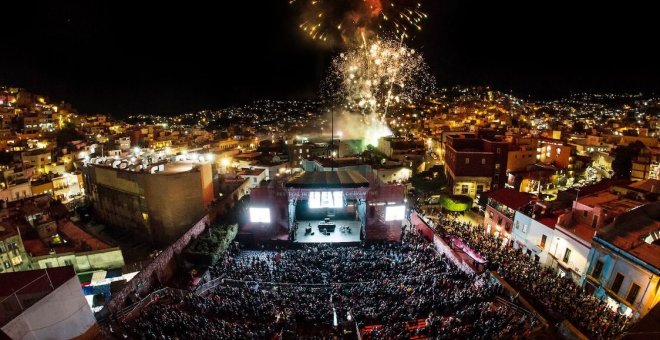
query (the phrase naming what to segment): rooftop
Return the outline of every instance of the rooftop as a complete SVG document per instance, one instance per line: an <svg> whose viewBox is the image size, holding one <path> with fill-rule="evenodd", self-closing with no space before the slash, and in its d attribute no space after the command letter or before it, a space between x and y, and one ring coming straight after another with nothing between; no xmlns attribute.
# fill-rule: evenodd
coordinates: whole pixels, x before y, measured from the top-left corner
<svg viewBox="0 0 660 340"><path fill-rule="evenodd" d="M265 170L266 169L260 168L244 168L236 175L241 176L258 176L262 174Z"/></svg>
<svg viewBox="0 0 660 340"><path fill-rule="evenodd" d="M23 310L28 308L75 276L76 274L72 266L61 267L6 273L0 274L0 297L7 297L15 293L19 296L26 296L31 298L21 297L21 306ZM0 326L5 325L20 313L17 312L12 315L8 315L3 312L0 316ZM10 303L17 300L12 299Z"/></svg>
<svg viewBox="0 0 660 340"><path fill-rule="evenodd" d="M105 250L113 247L83 230L68 219L64 219L57 222L58 233L68 242L64 244L51 246L38 238L23 239L25 250L35 257L50 255L51 247L57 253L72 253Z"/></svg>
<svg viewBox="0 0 660 340"><path fill-rule="evenodd" d="M631 210L619 216L614 222L600 230L597 236L601 239L625 251L656 268L660 270L660 243L657 238L660 233L660 202L653 202Z"/></svg>
<svg viewBox="0 0 660 340"><path fill-rule="evenodd" d="M517 210L526 205L533 200L533 195L508 188L503 188L496 190L488 192L484 194L489 198L494 200L512 209Z"/></svg>
<svg viewBox="0 0 660 340"><path fill-rule="evenodd" d="M648 179L646 180L638 181L633 183L629 185L629 187L646 192L652 192L659 193L660 191L660 180L654 179Z"/></svg>
<svg viewBox="0 0 660 340"><path fill-rule="evenodd" d="M292 188L310 189L317 188L346 188L369 187L369 181L360 173L356 171L319 171L317 172L305 172L289 181L285 186Z"/></svg>
<svg viewBox="0 0 660 340"><path fill-rule="evenodd" d="M642 202L627 198L621 198L616 194L606 191L600 192L579 198L578 203L591 207L600 207L607 211L609 216L620 215L643 204Z"/></svg>

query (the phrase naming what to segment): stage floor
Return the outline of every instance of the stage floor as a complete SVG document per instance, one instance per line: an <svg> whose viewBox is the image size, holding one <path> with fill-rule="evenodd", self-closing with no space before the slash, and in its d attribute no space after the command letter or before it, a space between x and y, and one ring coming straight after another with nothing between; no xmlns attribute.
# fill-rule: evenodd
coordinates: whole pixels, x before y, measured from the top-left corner
<svg viewBox="0 0 660 340"><path fill-rule="evenodd" d="M352 220L333 220L330 222L335 224L335 230L327 236L320 233L318 225L324 221L318 220L313 221L299 221L299 227L296 234L295 243L337 243L360 242L360 222ZM305 236L305 230L310 222L311 223L313 235L309 234ZM340 231L342 226L348 226L350 229L350 233Z"/></svg>

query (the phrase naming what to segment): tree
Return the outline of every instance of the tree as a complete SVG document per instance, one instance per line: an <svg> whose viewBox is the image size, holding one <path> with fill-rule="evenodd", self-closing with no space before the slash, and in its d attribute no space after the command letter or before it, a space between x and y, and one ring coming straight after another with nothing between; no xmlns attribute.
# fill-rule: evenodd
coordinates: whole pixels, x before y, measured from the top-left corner
<svg viewBox="0 0 660 340"><path fill-rule="evenodd" d="M632 164L633 160L637 157L643 148L645 147L643 143L639 141L631 143L627 146L618 146L614 151L614 159L612 162L612 169L614 173L613 177L623 179L630 179L632 168Z"/></svg>
<svg viewBox="0 0 660 340"><path fill-rule="evenodd" d="M585 126L584 122L580 121L578 121L573 124L573 132L577 134L583 134L585 131Z"/></svg>
<svg viewBox="0 0 660 340"><path fill-rule="evenodd" d="M415 175L411 178L411 183L415 189L425 194L430 194L435 192L439 192L447 186L447 180L443 172L437 172L425 171L419 173Z"/></svg>
<svg viewBox="0 0 660 340"><path fill-rule="evenodd" d="M460 195L442 195L440 199L440 205L447 210L454 212L461 212L469 210L473 204L473 199L468 196Z"/></svg>
<svg viewBox="0 0 660 340"><path fill-rule="evenodd" d="M66 147L67 144L73 141L80 140L84 140L84 135L77 131L73 123L67 123L64 127L57 132L56 137L57 147Z"/></svg>

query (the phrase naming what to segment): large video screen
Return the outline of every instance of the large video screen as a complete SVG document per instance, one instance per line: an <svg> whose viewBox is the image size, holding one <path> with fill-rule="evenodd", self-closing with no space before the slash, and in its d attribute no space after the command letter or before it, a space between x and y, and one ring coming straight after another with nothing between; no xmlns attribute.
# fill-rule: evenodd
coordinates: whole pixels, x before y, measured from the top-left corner
<svg viewBox="0 0 660 340"><path fill-rule="evenodd" d="M405 206L403 205L400 205L396 206L388 206L386 207L385 216L385 220L388 221L403 220L405 216Z"/></svg>
<svg viewBox="0 0 660 340"><path fill-rule="evenodd" d="M309 202L308 204L310 209L319 208L339 208L343 207L343 193L340 191L324 191L322 192L310 192L309 197Z"/></svg>
<svg viewBox="0 0 660 340"><path fill-rule="evenodd" d="M253 223L270 223L271 221L270 210L269 208L252 208L252 206L249 210L250 216L250 221Z"/></svg>

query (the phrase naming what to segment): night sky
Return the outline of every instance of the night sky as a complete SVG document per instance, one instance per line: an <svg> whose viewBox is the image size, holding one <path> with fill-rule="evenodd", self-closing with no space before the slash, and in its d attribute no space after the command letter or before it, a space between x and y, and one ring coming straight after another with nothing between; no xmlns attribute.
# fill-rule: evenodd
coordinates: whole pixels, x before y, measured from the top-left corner
<svg viewBox="0 0 660 340"><path fill-rule="evenodd" d="M297 15L288 5L288 0L237 1L207 2L181 1L172 6L158 1L151 6L135 6L136 1L50 1L46 2L20 1L0 5L0 84L24 87L55 100L67 100L84 113L109 113L120 116L132 113L155 113L168 114L240 103L262 98L308 98L314 96L332 58L340 50L323 48L302 36L298 29ZM424 31L408 43L423 52L440 85L488 85L520 95L554 97L577 91L629 91L660 92L660 59L656 53L660 30L649 1L626 1L616 6L594 1L524 1L425 0L424 4L429 16Z"/></svg>

